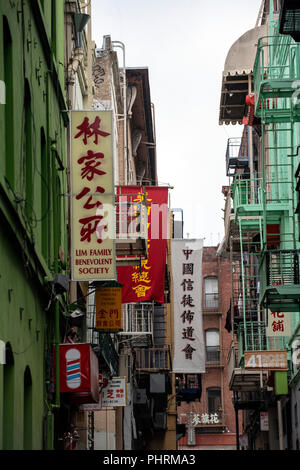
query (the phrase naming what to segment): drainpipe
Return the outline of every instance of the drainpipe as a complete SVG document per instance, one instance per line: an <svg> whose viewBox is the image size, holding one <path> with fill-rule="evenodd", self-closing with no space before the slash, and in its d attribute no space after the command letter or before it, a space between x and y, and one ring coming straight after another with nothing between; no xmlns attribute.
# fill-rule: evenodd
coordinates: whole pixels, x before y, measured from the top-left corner
<svg viewBox="0 0 300 470"><path fill-rule="evenodd" d="M250 201L252 204L255 203L255 199L254 201L255 196L254 185L255 184L254 179L254 168L253 159L254 161L253 154L253 130L252 126L248 125L248 142L249 156L250 178ZM250 73L248 76L248 95L252 95L252 90L251 75Z"/></svg>
<svg viewBox="0 0 300 470"><path fill-rule="evenodd" d="M269 61L270 65L273 65L273 43L274 23L274 16L273 5L273 1L269 1L269 34L270 38L269 51Z"/></svg>
<svg viewBox="0 0 300 470"><path fill-rule="evenodd" d="M68 66L68 85L74 85L75 83L75 77L84 56L83 49L79 48L74 49L74 54L70 61L69 65Z"/></svg>
<svg viewBox="0 0 300 470"><path fill-rule="evenodd" d="M117 48L121 48L123 53L123 118L124 124L123 128L124 136L124 169L123 167L124 175L124 185L128 185L128 150L127 145L128 147L127 136L127 87L126 78L125 55L125 46L122 42L118 41L112 41L111 43L113 47Z"/></svg>
<svg viewBox="0 0 300 470"><path fill-rule="evenodd" d="M151 103L152 115L153 124L154 144L153 146L154 150L154 155L155 163L154 161L155 167L155 182L152 183L156 184L157 182L157 160L156 141L156 132L155 113L155 107L153 103Z"/></svg>

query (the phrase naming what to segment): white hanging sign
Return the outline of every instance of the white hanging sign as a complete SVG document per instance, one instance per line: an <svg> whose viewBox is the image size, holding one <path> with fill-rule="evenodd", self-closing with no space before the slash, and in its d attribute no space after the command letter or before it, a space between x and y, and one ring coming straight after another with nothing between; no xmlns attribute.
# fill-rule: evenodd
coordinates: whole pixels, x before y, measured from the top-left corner
<svg viewBox="0 0 300 470"><path fill-rule="evenodd" d="M203 239L175 239L171 241L171 251L173 284L174 306L174 345L173 372L191 374L205 372L205 348L203 335L202 318L202 263Z"/></svg>
<svg viewBox="0 0 300 470"><path fill-rule="evenodd" d="M291 319L292 313L282 312L272 312L268 309L268 317L267 336L274 337L282 337L291 336L292 332L291 329Z"/></svg>

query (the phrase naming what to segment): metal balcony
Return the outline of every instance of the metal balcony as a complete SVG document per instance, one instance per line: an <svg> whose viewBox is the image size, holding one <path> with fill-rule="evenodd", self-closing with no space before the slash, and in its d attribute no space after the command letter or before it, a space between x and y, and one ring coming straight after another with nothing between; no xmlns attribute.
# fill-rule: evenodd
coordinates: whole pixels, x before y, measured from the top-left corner
<svg viewBox="0 0 300 470"><path fill-rule="evenodd" d="M158 348L136 349L136 356L135 361L136 370L142 372L171 371L171 359L169 347L165 347L163 348Z"/></svg>
<svg viewBox="0 0 300 470"><path fill-rule="evenodd" d="M245 146L241 146L242 142L241 136L236 138L229 138L228 140L226 154L226 170L227 176L233 176L237 169L244 169L248 167L248 161L249 163L248 154L248 150Z"/></svg>
<svg viewBox="0 0 300 470"><path fill-rule="evenodd" d="M202 394L202 383L201 374L196 375L194 374L176 374L176 397L177 403L184 402L193 402L200 399Z"/></svg>
<svg viewBox="0 0 300 470"><path fill-rule="evenodd" d="M282 0L282 4L281 9L279 21L279 30L280 34L286 35L290 35L296 42L300 42L300 9L298 0Z"/></svg>
<svg viewBox="0 0 300 470"><path fill-rule="evenodd" d="M240 366L244 366L244 351L284 351L287 345L288 337L284 336L280 337L267 336L266 331L266 326L265 322L261 321L255 321L251 322L244 322L239 324L237 333L238 345L238 362Z"/></svg>
<svg viewBox="0 0 300 470"><path fill-rule="evenodd" d="M261 388L266 386L267 372L263 372L257 371L247 370L243 368L238 359L238 348L232 343L231 347L229 351L228 360L228 369L229 385L229 389L235 391L253 391L260 390Z"/></svg>
<svg viewBox="0 0 300 470"><path fill-rule="evenodd" d="M255 215L262 210L263 206L262 191L262 178L257 178L251 179L247 178L243 175L236 175L233 184L232 184L233 202L234 213L240 215L250 214L252 213Z"/></svg>
<svg viewBox="0 0 300 470"><path fill-rule="evenodd" d="M267 37L259 38L254 68L255 115L263 119L265 123L278 122L290 122L292 117L294 121L300 121L300 111L291 98L295 91L295 81L300 79L299 70L300 62L298 49L296 44L290 43L286 37L281 36Z"/></svg>
<svg viewBox="0 0 300 470"><path fill-rule="evenodd" d="M123 314L122 316L123 320L123 331L118 334L121 337L130 339L131 345L138 347L148 346L153 343L153 327L154 307L152 303L134 303L132 304L125 304L122 306Z"/></svg>
<svg viewBox="0 0 300 470"><path fill-rule="evenodd" d="M137 265L141 259L147 259L148 223L148 209L145 197L132 194L122 193L122 187L117 187L116 190L115 216L116 232L116 242L117 264L120 265Z"/></svg>
<svg viewBox="0 0 300 470"><path fill-rule="evenodd" d="M250 370L244 368L244 351L272 351L285 350L287 346L288 337L268 337L266 334L266 326L264 322L244 322L239 324L237 334L237 347L233 343L230 349L228 357L228 363L229 385L231 390L238 391L249 391L262 390L266 388L266 384L268 371L264 370Z"/></svg>
<svg viewBox="0 0 300 470"><path fill-rule="evenodd" d="M244 351L257 351L266 350L267 346L266 327L264 322L254 321L256 322L244 322L239 324L237 333L238 343L238 350L239 354L238 356L239 364L243 364Z"/></svg>
<svg viewBox="0 0 300 470"><path fill-rule="evenodd" d="M291 203L291 194L290 190L291 184L291 179L285 167L286 165L279 165L274 170L274 166L268 165L265 170L266 173L265 178L257 178L249 179L244 177L244 175L236 175L232 185L233 203L235 217L243 218L248 220L248 227L251 228L259 227L259 217L263 216L264 206L267 211L268 223L271 224L278 223L279 217L285 210L289 210ZM251 224L251 217L253 221Z"/></svg>
<svg viewBox="0 0 300 470"><path fill-rule="evenodd" d="M299 250L271 250L264 253L260 267L259 273L261 281L260 296L259 301L261 305L269 309L273 312L281 311L282 312L288 312L299 311L300 299L300 284L299 261Z"/></svg>

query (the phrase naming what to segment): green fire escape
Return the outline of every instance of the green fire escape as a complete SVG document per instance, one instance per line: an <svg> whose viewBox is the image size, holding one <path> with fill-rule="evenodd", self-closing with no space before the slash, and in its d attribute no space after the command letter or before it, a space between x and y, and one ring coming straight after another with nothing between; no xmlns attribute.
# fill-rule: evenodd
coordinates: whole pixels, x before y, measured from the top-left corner
<svg viewBox="0 0 300 470"><path fill-rule="evenodd" d="M298 225L296 221L295 210L297 205L295 188L296 184L295 175L300 158L297 153L300 116L300 53L300 46L289 37L277 35L278 23L272 31L273 22L271 18L271 31L276 35L260 38L253 72L254 80L255 116L260 119L260 145L258 162L251 174L246 172L235 174L232 189L234 213L240 236L240 254L239 297L237 301L241 317L236 330L238 340L240 365L244 350L258 350L275 349L266 336L266 326L267 312L298 312L295 316L299 316L300 291ZM284 337L276 349L285 349L288 340Z"/></svg>

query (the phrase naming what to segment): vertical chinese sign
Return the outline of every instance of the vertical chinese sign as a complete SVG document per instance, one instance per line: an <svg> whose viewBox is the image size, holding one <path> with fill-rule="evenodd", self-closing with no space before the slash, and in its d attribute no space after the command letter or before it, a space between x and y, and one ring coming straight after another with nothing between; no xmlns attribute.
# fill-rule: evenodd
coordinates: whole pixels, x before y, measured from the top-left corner
<svg viewBox="0 0 300 470"><path fill-rule="evenodd" d="M205 372L205 349L203 336L202 315L202 262L203 240L175 239L171 241L171 253L174 301L174 346L173 373L187 373L189 374Z"/></svg>
<svg viewBox="0 0 300 470"><path fill-rule="evenodd" d="M113 165L113 142L112 111L72 111L71 118L71 255L72 279L80 281L103 280L116 280L114 225L114 207L115 203L114 194Z"/></svg>
<svg viewBox="0 0 300 470"><path fill-rule="evenodd" d="M268 337L288 337L292 335L291 326L291 317L292 313L282 312L272 312L268 309L268 324L266 332Z"/></svg>
<svg viewBox="0 0 300 470"><path fill-rule="evenodd" d="M155 187L145 186L148 211L148 258L141 261L141 266L122 266L118 267L118 282L123 283L122 296L122 303L134 303L153 300L162 303L164 302L165 275L166 259L167 234L168 214L168 187ZM141 192L141 187L135 186L122 187L122 197L126 196L126 190L128 195L136 194L134 201L140 203L145 194Z"/></svg>

